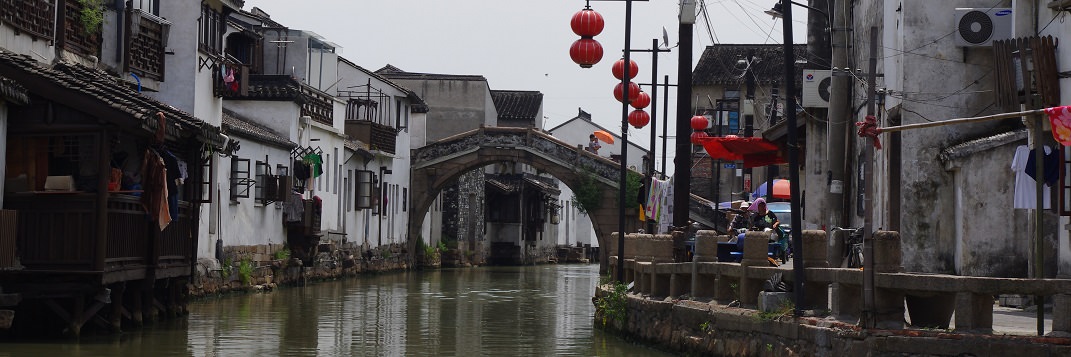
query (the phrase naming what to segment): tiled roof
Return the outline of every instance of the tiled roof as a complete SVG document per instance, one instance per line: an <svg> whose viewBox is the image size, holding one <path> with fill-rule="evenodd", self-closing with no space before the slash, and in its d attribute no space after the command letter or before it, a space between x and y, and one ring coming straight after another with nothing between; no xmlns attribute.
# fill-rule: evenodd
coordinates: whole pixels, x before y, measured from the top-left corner
<svg viewBox="0 0 1071 357"><path fill-rule="evenodd" d="M707 46L693 72L692 84L697 85L732 84L743 83L745 70L737 65L738 60L746 60L749 49L754 51L754 55L757 61L753 63L752 72L755 76L756 83L763 84L782 81L784 69L784 55L783 46L778 44L720 44ZM797 60L813 57L806 52L806 45L794 45ZM801 71L803 66L798 66Z"/></svg>
<svg viewBox="0 0 1071 357"><path fill-rule="evenodd" d="M346 138L344 142L344 147L352 151L361 156L367 161L373 159L375 155L369 149L369 145L358 140L350 138Z"/></svg>
<svg viewBox="0 0 1071 357"><path fill-rule="evenodd" d="M288 75L250 75L248 93L246 96L241 97L242 99L265 100L294 100L299 98L301 94L301 83Z"/></svg>
<svg viewBox="0 0 1071 357"><path fill-rule="evenodd" d="M19 105L25 105L29 103L29 99L26 89L14 81L0 76L0 98Z"/></svg>
<svg viewBox="0 0 1071 357"><path fill-rule="evenodd" d="M103 71L71 63L57 63L48 68L26 55L19 55L0 49L0 75L16 80L28 87L31 81L46 81L61 89L57 93L48 93L60 101L64 95L83 94L108 106L115 110L126 113L149 127L155 127L156 120L146 120L156 118L155 113L162 112L168 120L178 124L182 129L200 131L203 140L220 145L219 129L183 111L139 93L130 85ZM34 92L32 87L29 92Z"/></svg>
<svg viewBox="0 0 1071 357"><path fill-rule="evenodd" d="M535 120L540 108L542 104L543 94L537 91L521 91L491 90L490 93L498 114L499 119L528 120Z"/></svg>
<svg viewBox="0 0 1071 357"><path fill-rule="evenodd" d="M225 109L223 111L222 122L226 133L231 134L231 133L262 141L271 144L289 149L296 147L298 145L279 134L261 125L251 121L229 110Z"/></svg>
<svg viewBox="0 0 1071 357"><path fill-rule="evenodd" d="M471 81L486 81L486 78L481 75L463 75L443 74L419 73L405 72L398 68L388 64L375 72L387 78L394 79L432 80L448 80Z"/></svg>

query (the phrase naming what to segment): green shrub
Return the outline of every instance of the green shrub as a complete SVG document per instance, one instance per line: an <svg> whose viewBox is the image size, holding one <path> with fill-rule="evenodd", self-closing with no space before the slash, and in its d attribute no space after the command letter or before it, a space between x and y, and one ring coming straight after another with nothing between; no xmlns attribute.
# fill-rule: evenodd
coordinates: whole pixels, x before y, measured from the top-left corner
<svg viewBox="0 0 1071 357"><path fill-rule="evenodd" d="M82 7L77 15L77 19L81 24L85 33L90 34L96 33L100 28L104 20L104 15L103 0L78 0L78 2Z"/></svg>
<svg viewBox="0 0 1071 357"><path fill-rule="evenodd" d="M626 285L619 283L614 283L611 290L604 296L597 298L595 303L596 307L596 316L604 326L608 325L611 321L625 322L627 317L627 289Z"/></svg>
<svg viewBox="0 0 1071 357"><path fill-rule="evenodd" d="M289 259L291 255L291 251L287 248L283 248L279 250L278 250L273 254L274 260L287 260Z"/></svg>
<svg viewBox="0 0 1071 357"><path fill-rule="evenodd" d="M243 285L249 285L252 279L252 275L254 271L254 267L252 262L248 259L244 259L239 263L238 270L238 276L240 280Z"/></svg>

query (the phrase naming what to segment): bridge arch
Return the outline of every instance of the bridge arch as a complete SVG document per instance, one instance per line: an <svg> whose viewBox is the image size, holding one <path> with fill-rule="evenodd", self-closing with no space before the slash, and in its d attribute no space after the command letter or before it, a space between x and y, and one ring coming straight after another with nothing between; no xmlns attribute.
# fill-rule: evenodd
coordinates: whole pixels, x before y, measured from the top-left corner
<svg viewBox="0 0 1071 357"><path fill-rule="evenodd" d="M526 164L552 175L573 190L581 184L589 171L602 188L602 207L588 214L594 228L600 247L607 247L610 234L618 230L618 181L620 177L620 164L586 151L578 146L563 142L547 134L533 128L514 128L483 127L440 140L415 150L412 155L411 200L413 211L409 216L409 252L416 252L416 241L425 216L439 192L466 172L499 162L517 162ZM608 252L600 248L602 269L606 267Z"/></svg>

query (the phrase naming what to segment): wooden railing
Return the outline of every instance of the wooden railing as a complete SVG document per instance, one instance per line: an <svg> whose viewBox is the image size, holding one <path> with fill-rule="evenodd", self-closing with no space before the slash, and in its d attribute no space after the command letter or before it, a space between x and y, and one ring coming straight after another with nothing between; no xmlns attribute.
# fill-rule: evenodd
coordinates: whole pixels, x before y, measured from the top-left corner
<svg viewBox="0 0 1071 357"><path fill-rule="evenodd" d="M129 70L142 77L164 81L164 55L170 24L165 20L137 9L131 9L127 11L129 41L126 53L126 64Z"/></svg>
<svg viewBox="0 0 1071 357"><path fill-rule="evenodd" d="M55 38L54 32L55 24L55 0L42 1L38 0L0 0L0 22L15 28L17 33L24 32L35 38L40 39L51 40Z"/></svg>
<svg viewBox="0 0 1071 357"><path fill-rule="evenodd" d="M57 193L53 194L13 195L5 198L5 207L18 211L18 222L17 249L22 265L29 269L52 270L92 270L97 257L95 256L97 237L96 195L90 194Z"/></svg>
<svg viewBox="0 0 1071 357"><path fill-rule="evenodd" d="M315 121L328 125L333 125L333 100L330 95L305 84L301 84L301 96L302 100L301 109L301 115L310 117Z"/></svg>
<svg viewBox="0 0 1071 357"><path fill-rule="evenodd" d="M81 2L72 0L66 0L64 5L63 40L63 47L68 50L82 55L91 56L95 56L99 55L101 48L101 39L103 20L93 28L86 28L81 16L84 7Z"/></svg>
<svg viewBox="0 0 1071 357"><path fill-rule="evenodd" d="M29 270L95 271L99 259L103 259L106 272L146 266L152 263L173 265L188 263L193 255L194 223L191 217L194 207L188 202L180 201L180 214L161 233L153 234L156 223L149 220L138 196L115 194L109 196L107 218L107 237L98 238L96 231L98 219L96 208L97 195L81 193L48 193L42 194L13 195L5 197L5 206L18 212L17 249L21 264ZM99 239L107 239L104 257L97 257L96 252ZM156 245L151 241L156 237Z"/></svg>

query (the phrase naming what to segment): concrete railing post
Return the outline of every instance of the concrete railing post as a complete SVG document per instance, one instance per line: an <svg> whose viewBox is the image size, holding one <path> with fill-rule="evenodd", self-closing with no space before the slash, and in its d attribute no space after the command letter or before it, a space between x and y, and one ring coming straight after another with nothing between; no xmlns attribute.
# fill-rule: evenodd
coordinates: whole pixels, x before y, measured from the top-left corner
<svg viewBox="0 0 1071 357"><path fill-rule="evenodd" d="M717 244L720 238L715 231L709 230L702 230L697 232L695 246L695 253L693 257L693 261L698 262L717 262Z"/></svg>
<svg viewBox="0 0 1071 357"><path fill-rule="evenodd" d="M873 244L874 254L874 273L897 273L903 271L902 262L901 240L897 231L879 231L874 233L869 241L864 244ZM905 295L902 290L890 289L876 289L874 296L874 314L876 327L888 329L902 329L904 325L904 317Z"/></svg>
<svg viewBox="0 0 1071 357"><path fill-rule="evenodd" d="M1053 296L1053 316L1052 335L1057 336L1071 336L1071 295L1067 294L1057 294Z"/></svg>
<svg viewBox="0 0 1071 357"><path fill-rule="evenodd" d="M751 231L746 233L740 266L744 267L744 272L740 279L740 285L739 290L741 303L747 305L754 305L757 303L758 295L762 289L763 279L752 279L748 278L746 273L747 267L756 266L769 266L767 258L767 254L769 247L769 233L756 231Z"/></svg>
<svg viewBox="0 0 1071 357"><path fill-rule="evenodd" d="M827 257L828 243L828 237L824 231L818 230L803 230L802 235L804 245L804 249L802 253L803 264L805 268L829 268ZM829 297L828 291L829 285L823 283L806 281L805 297L807 305L805 308L810 309L825 309L829 307L828 301Z"/></svg>
<svg viewBox="0 0 1071 357"><path fill-rule="evenodd" d="M956 301L955 316L955 327L957 331L965 331L985 333L991 333L993 320L993 299L992 295L984 294L977 294L969 292L958 292L955 297Z"/></svg>

